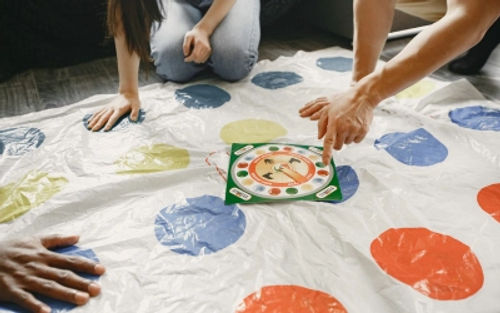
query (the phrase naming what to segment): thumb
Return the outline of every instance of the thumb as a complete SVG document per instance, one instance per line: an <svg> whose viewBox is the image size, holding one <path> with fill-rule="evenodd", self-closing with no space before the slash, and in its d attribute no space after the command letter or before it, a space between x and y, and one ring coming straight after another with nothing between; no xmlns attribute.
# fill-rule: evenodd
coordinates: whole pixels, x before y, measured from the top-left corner
<svg viewBox="0 0 500 313"><path fill-rule="evenodd" d="M139 112L139 107L138 105L134 105L132 108L130 116L131 120L135 122L138 120Z"/></svg>
<svg viewBox="0 0 500 313"><path fill-rule="evenodd" d="M75 235L68 236L58 235L47 235L40 238L41 242L41 243L45 248L49 249L59 247L70 246L76 244L79 240L79 236Z"/></svg>

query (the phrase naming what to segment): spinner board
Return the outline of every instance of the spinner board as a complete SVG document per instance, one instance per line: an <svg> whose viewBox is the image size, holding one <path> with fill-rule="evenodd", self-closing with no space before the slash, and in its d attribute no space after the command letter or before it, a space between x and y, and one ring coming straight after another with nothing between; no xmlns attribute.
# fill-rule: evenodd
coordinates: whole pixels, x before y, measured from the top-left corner
<svg viewBox="0 0 500 313"><path fill-rule="evenodd" d="M228 172L228 179L226 191L226 204L237 203L250 203L295 200L311 200L316 201L341 200L342 196L333 159L329 165L324 165L321 160L322 151L321 147L286 144L269 143L239 144L234 143L232 147Z"/></svg>

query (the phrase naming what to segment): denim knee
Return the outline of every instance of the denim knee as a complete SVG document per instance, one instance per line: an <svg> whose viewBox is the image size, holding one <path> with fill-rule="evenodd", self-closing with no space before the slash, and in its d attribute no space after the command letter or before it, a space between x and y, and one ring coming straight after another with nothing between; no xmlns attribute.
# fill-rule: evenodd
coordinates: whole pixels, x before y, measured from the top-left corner
<svg viewBox="0 0 500 313"><path fill-rule="evenodd" d="M198 65L191 63L187 63L184 61L184 57L182 49L182 44L163 44L165 45L152 47L152 53L151 53L156 69L157 74L166 80L180 83L184 83L189 81L201 70Z"/></svg>
<svg viewBox="0 0 500 313"><path fill-rule="evenodd" d="M218 47L216 51L214 47L214 53L212 57L213 64L212 65L214 73L218 75L221 78L228 81L237 81L246 77L250 72L257 61L258 57L258 52L249 50L239 46L231 45L222 47Z"/></svg>

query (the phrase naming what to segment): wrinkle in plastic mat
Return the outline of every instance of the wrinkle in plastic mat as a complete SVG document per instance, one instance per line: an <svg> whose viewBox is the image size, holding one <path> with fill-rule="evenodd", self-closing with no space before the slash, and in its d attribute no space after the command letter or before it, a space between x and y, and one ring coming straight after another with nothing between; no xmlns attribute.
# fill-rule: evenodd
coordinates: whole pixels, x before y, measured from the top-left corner
<svg viewBox="0 0 500 313"><path fill-rule="evenodd" d="M500 140L500 105L487 100L465 80L448 83L426 78L376 108L374 122L365 140L334 154L345 201L338 203L299 202L226 206L223 202L228 153L232 142L270 142L321 145L316 138L316 124L298 117L298 109L313 98L349 87L353 55L350 51L333 48L259 63L246 80L232 84L213 79L178 85L170 83L142 87L141 123L133 123L125 118L110 132L90 133L84 126L89 114L107 102L113 95L98 95L67 107L0 120L0 239L52 233L81 234L80 252L102 262L109 271L98 279L103 288L103 294L79 309L53 303L56 312L213 313L438 313L453 312L500 313Z"/></svg>

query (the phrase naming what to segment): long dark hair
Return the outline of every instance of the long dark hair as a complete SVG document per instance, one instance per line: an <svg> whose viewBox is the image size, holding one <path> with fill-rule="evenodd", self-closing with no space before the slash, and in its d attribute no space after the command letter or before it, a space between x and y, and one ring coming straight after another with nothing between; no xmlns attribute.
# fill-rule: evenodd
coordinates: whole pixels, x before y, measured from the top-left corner
<svg viewBox="0 0 500 313"><path fill-rule="evenodd" d="M136 52L143 61L150 61L150 47L149 43L150 35L150 30L153 22L161 22L163 18L161 0L108 0L107 21L108 30L111 36L114 36L123 30L128 49L130 53Z"/></svg>

